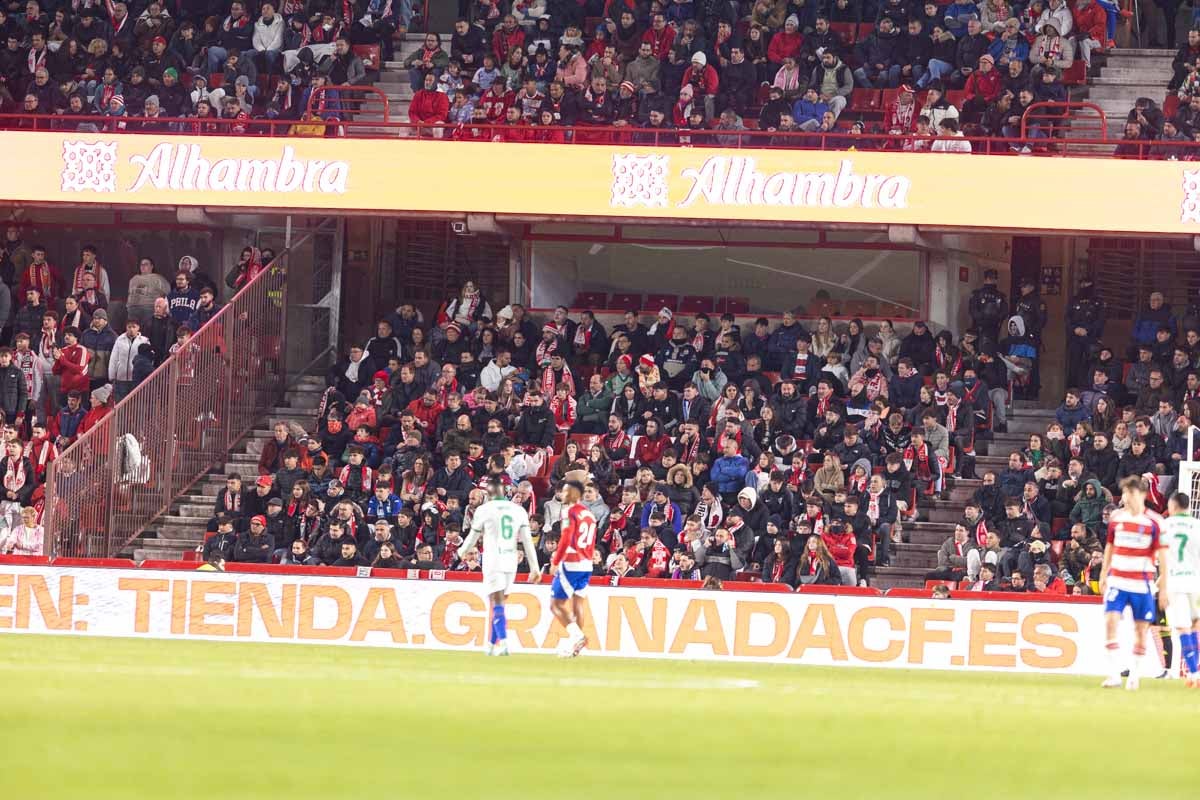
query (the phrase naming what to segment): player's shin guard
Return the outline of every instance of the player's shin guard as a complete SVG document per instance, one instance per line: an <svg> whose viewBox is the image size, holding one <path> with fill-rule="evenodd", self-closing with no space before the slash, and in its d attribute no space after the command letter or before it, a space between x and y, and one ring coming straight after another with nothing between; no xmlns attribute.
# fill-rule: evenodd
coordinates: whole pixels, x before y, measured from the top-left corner
<svg viewBox="0 0 1200 800"><path fill-rule="evenodd" d="M492 618L491 643L496 644L504 642L506 638L506 618L505 607L502 603L497 605L493 609Z"/></svg>
<svg viewBox="0 0 1200 800"><path fill-rule="evenodd" d="M1184 661L1188 674L1193 675L1200 673L1200 648L1200 635L1195 631L1191 631L1180 635L1181 648Z"/></svg>

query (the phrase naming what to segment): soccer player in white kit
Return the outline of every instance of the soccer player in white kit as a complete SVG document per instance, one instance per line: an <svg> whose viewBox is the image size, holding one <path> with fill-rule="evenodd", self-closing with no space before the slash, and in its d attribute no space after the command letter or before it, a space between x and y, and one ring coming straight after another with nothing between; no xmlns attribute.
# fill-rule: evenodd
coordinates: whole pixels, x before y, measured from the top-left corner
<svg viewBox="0 0 1200 800"><path fill-rule="evenodd" d="M1189 498L1184 493L1174 493L1168 500L1168 516L1164 524L1163 540L1166 550L1170 594L1166 614L1167 623L1179 636L1183 658L1187 669L1187 686L1200 688L1200 589L1200 521L1189 513Z"/></svg>
<svg viewBox="0 0 1200 800"><path fill-rule="evenodd" d="M472 519L470 533L458 550L459 559L483 536L483 583L489 599L491 618L488 655L508 656L505 607L505 597L515 580L517 572L517 543L523 547L529 569L529 583L538 583L541 577L537 556L531 534L528 515L522 507L505 498L503 482L491 479L486 486L491 499L477 509Z"/></svg>

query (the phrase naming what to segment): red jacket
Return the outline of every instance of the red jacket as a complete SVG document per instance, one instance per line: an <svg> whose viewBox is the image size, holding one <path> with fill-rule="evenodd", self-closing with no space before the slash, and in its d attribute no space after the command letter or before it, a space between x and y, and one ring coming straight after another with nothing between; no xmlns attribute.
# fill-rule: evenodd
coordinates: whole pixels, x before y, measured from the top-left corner
<svg viewBox="0 0 1200 800"><path fill-rule="evenodd" d="M436 402L430 407L425 406L422 398L418 397L411 402L407 408L411 411L419 422L424 423L423 428L430 436L437 426L437 419L444 409L442 405Z"/></svg>
<svg viewBox="0 0 1200 800"><path fill-rule="evenodd" d="M790 34L785 31L780 31L773 36L768 47L767 57L770 62L778 64L782 63L786 56L798 57L803 44L803 34L798 31Z"/></svg>
<svg viewBox="0 0 1200 800"><path fill-rule="evenodd" d="M1081 10L1075 7L1072 8L1072 14L1075 31L1080 34L1085 33L1091 38L1102 43L1106 41L1107 25L1106 13L1098 3L1093 2L1086 8Z"/></svg>
<svg viewBox="0 0 1200 800"><path fill-rule="evenodd" d="M90 381L87 375L88 365L91 359L88 350L81 345L77 344L61 348L61 356L53 362L52 373L61 376L62 393L77 391L86 395L90 389Z"/></svg>
<svg viewBox="0 0 1200 800"><path fill-rule="evenodd" d="M839 567L854 568L854 555L857 545L855 536L851 531L839 534L826 531L820 535L830 553Z"/></svg>
<svg viewBox="0 0 1200 800"><path fill-rule="evenodd" d="M410 121L414 123L423 123L444 122L448 119L449 105L449 100L446 94L435 90L420 89L416 92L412 99L409 110Z"/></svg>
<svg viewBox="0 0 1200 800"><path fill-rule="evenodd" d="M497 61L497 65L501 65L507 62L509 52L513 49L523 50L525 41L525 34L521 26L516 26L511 33L506 33L503 26L497 26L492 38L492 49Z"/></svg>
<svg viewBox="0 0 1200 800"><path fill-rule="evenodd" d="M660 459L664 450L672 444L670 438L664 435L660 435L652 439L649 435L640 437L636 449L635 458L642 466L657 463Z"/></svg>
<svg viewBox="0 0 1200 800"><path fill-rule="evenodd" d="M661 60L666 60L676 37L676 31L674 27L667 25L661 31L657 31L651 28L644 32L642 40L651 44L653 55Z"/></svg>
<svg viewBox="0 0 1200 800"><path fill-rule="evenodd" d="M695 92L694 96L698 98L707 95L715 95L718 90L719 80L717 71L709 64L697 70L696 65L690 65L684 72L680 87L691 84Z"/></svg>
<svg viewBox="0 0 1200 800"><path fill-rule="evenodd" d="M1003 87L1002 79L998 70L994 68L985 73L978 69L972 72L965 85L965 96L969 99L979 97L990 103L999 95Z"/></svg>

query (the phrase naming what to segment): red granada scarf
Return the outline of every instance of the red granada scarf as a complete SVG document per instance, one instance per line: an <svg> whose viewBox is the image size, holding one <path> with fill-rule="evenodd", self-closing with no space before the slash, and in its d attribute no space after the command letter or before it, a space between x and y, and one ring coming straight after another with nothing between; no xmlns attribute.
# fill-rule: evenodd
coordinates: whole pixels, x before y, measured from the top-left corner
<svg viewBox="0 0 1200 800"><path fill-rule="evenodd" d="M19 491L26 484L26 477L24 465L24 459L20 458L15 459L15 472L12 458L6 458L7 463L3 481L5 489L14 493Z"/></svg>
<svg viewBox="0 0 1200 800"><path fill-rule="evenodd" d="M932 477L929 459L928 445L923 445L919 451L910 445L905 451L904 455L905 467L911 470L915 461L917 465L917 475L923 478L928 478Z"/></svg>

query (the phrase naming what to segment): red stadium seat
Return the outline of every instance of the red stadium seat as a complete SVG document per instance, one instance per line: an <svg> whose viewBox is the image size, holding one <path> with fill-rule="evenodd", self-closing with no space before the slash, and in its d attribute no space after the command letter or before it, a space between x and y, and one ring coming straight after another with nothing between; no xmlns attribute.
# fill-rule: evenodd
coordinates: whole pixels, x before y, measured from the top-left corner
<svg viewBox="0 0 1200 800"><path fill-rule="evenodd" d="M680 301L677 310L681 313L691 314L704 313L712 313L715 305L712 297L700 296L684 296Z"/></svg>
<svg viewBox="0 0 1200 800"><path fill-rule="evenodd" d="M875 28L874 23L866 22L858 24L855 36L855 42L863 42L871 35Z"/></svg>
<svg viewBox="0 0 1200 800"><path fill-rule="evenodd" d="M730 297L718 302L716 309L717 313L745 314L750 312L750 302L748 298L734 297Z"/></svg>
<svg viewBox="0 0 1200 800"><path fill-rule="evenodd" d="M913 309L909 307L912 304L900 302L896 303L880 301L877 305L876 310L876 314L880 317L889 319L898 318L902 319L915 317L916 313Z"/></svg>
<svg viewBox="0 0 1200 800"><path fill-rule="evenodd" d="M1065 86L1074 86L1085 85L1087 81L1086 66L1082 59L1076 59L1069 68L1063 71L1062 77L1062 81Z"/></svg>
<svg viewBox="0 0 1200 800"><path fill-rule="evenodd" d="M946 91L946 98L949 103L960 109L966 98L966 94L965 90L959 89L951 89Z"/></svg>
<svg viewBox="0 0 1200 800"><path fill-rule="evenodd" d="M834 22L829 25L831 31L839 38L846 47L852 46L856 40L857 29L855 23L838 22Z"/></svg>
<svg viewBox="0 0 1200 800"><path fill-rule="evenodd" d="M1170 93L1165 96L1162 106L1163 115L1165 119L1169 119L1175 116L1179 108L1180 100L1176 93Z"/></svg>
<svg viewBox="0 0 1200 800"><path fill-rule="evenodd" d="M353 45L351 49L353 53L359 57L367 71L378 71L382 68L381 55L381 47L378 45Z"/></svg>
<svg viewBox="0 0 1200 800"><path fill-rule="evenodd" d="M939 586L945 585L950 586L955 582L949 581L933 579L933 580L925 580L925 590L932 590Z"/></svg>
<svg viewBox="0 0 1200 800"><path fill-rule="evenodd" d="M587 292L579 292L576 296L572 304L572 308L587 309L603 309L608 308L608 296L607 292L601 292L589 291Z"/></svg>
<svg viewBox="0 0 1200 800"><path fill-rule="evenodd" d="M854 89L851 95L847 110L862 111L877 111L884 107L882 101L882 94L880 90L874 89Z"/></svg>
<svg viewBox="0 0 1200 800"><path fill-rule="evenodd" d="M601 437L595 434L571 434L568 439L577 443L581 451L585 453L590 450L593 444L599 441Z"/></svg>
<svg viewBox="0 0 1200 800"><path fill-rule="evenodd" d="M679 301L678 295L664 294L650 294L646 296L643 308L656 314L661 308L665 307L670 309L674 312Z"/></svg>
<svg viewBox="0 0 1200 800"><path fill-rule="evenodd" d="M609 308L613 310L635 310L640 311L642 308L642 295L639 293L614 293L609 301Z"/></svg>
<svg viewBox="0 0 1200 800"><path fill-rule="evenodd" d="M881 90L880 95L880 109L888 109L892 103L899 97L899 89L892 89L890 88Z"/></svg>
<svg viewBox="0 0 1200 800"><path fill-rule="evenodd" d="M222 88L224 79L223 73L213 73L208 78L208 89Z"/></svg>
<svg viewBox="0 0 1200 800"><path fill-rule="evenodd" d="M843 316L850 317L872 317L877 314L878 306L877 301L859 300L847 300L842 303L841 312Z"/></svg>

